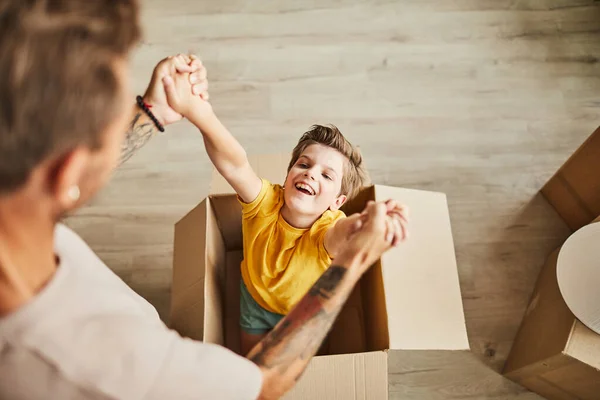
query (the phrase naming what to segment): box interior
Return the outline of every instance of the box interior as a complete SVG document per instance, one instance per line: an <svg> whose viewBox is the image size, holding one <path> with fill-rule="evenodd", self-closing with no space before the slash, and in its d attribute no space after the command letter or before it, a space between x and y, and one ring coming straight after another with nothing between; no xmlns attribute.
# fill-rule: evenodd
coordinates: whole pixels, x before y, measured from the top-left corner
<svg viewBox="0 0 600 400"><path fill-rule="evenodd" d="M239 299L240 264L242 260L241 209L234 194L209 196L206 211L206 242L205 297L204 340L223 345L236 352L240 352ZM386 308L381 267L379 261L361 279L342 310L321 350L320 355L349 354L389 349L389 339ZM362 210L367 201L375 199L374 187L367 187L361 191L359 195L344 207L344 211L349 214Z"/></svg>

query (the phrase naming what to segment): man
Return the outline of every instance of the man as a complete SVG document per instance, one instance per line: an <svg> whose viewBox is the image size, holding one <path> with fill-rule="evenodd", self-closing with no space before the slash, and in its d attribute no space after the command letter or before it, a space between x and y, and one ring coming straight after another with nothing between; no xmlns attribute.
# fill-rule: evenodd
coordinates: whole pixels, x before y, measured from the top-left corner
<svg viewBox="0 0 600 400"><path fill-rule="evenodd" d="M131 117L127 54L139 37L138 12L135 0L0 0L0 399L271 399L280 397L293 386L319 346L359 277L390 246L394 236L404 234L387 212L397 205L370 203L345 241L345 249L294 310L244 358L218 346L186 340L165 327L152 307L114 275L76 234L57 221L86 202L106 183L112 170L155 134L157 124L167 125L181 118L167 104L161 79L179 72L191 72L194 93L207 99L204 71L196 58L177 55L159 63L145 96L157 123L139 107ZM122 132L130 126L124 141Z"/></svg>

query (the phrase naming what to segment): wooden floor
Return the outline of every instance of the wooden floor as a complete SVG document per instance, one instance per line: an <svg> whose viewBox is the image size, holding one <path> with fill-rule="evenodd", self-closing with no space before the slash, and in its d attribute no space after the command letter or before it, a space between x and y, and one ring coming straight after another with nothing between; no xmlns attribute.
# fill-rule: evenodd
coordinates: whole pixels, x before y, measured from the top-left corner
<svg viewBox="0 0 600 400"><path fill-rule="evenodd" d="M499 375L508 353L544 257L569 235L566 227L537 190L600 123L600 8L591 0L413 0L398 1L328 0L277 1L205 0L144 0L145 41L132 59L136 92L142 93L155 63L164 56L189 50L201 55L209 69L214 108L250 153L288 152L303 131L312 123L334 123L364 151L373 182L443 192L448 194L467 324L473 354L436 352L426 355L402 352L393 354L390 367L390 386L394 399L539 399ZM112 182L92 204L68 222L126 282L155 305L164 318L168 313L171 270L173 224L206 195L211 167L198 133L188 123L180 123L152 142L118 171Z"/></svg>

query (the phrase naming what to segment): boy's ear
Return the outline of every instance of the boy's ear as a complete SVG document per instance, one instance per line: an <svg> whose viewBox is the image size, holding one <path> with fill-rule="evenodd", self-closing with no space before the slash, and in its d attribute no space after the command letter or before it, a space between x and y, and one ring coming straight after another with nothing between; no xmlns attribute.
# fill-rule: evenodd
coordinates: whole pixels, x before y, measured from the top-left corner
<svg viewBox="0 0 600 400"><path fill-rule="evenodd" d="M347 196L345 195L341 195L337 197L334 202L330 207L331 210L334 211L340 209L345 203L347 199Z"/></svg>

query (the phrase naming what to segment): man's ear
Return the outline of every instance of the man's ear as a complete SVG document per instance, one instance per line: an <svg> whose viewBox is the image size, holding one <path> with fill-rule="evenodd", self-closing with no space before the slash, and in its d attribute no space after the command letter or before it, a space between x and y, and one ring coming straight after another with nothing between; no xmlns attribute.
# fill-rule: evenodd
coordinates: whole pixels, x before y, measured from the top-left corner
<svg viewBox="0 0 600 400"><path fill-rule="evenodd" d="M347 199L347 196L345 195L341 195L337 197L334 202L330 207L331 210L334 211L340 209L345 203Z"/></svg>
<svg viewBox="0 0 600 400"><path fill-rule="evenodd" d="M51 169L49 180L49 189L52 195L56 200L61 210L69 210L75 207L79 200L80 194L80 186L85 174L86 169L90 161L91 154L89 149L83 146L79 146L56 158Z"/></svg>

